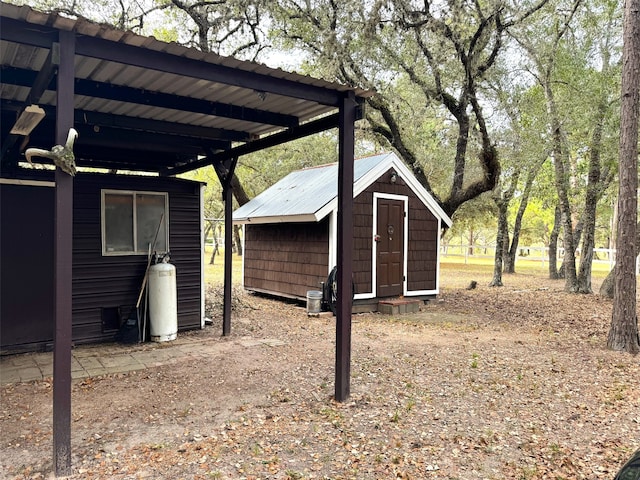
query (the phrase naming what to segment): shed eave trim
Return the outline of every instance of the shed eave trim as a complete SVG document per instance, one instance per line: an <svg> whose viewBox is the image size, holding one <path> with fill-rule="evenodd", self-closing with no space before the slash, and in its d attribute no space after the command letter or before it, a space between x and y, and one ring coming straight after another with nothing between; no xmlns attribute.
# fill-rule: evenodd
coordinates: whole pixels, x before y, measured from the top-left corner
<svg viewBox="0 0 640 480"><path fill-rule="evenodd" d="M319 222L325 218L332 213L335 212L337 213L337 196L333 200L315 212L314 217L316 222Z"/></svg>
<svg viewBox="0 0 640 480"><path fill-rule="evenodd" d="M315 222L319 221L314 214L302 214L300 215L268 216L262 217L256 217L234 218L232 223L240 225L265 224L284 223L302 223Z"/></svg>

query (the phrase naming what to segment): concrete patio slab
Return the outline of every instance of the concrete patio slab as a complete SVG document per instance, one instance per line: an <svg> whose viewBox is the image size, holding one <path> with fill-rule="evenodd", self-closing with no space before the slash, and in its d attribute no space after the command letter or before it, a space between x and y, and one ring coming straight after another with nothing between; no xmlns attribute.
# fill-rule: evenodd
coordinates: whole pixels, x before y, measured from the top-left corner
<svg viewBox="0 0 640 480"><path fill-rule="evenodd" d="M76 381L84 378L147 369L175 363L181 361L196 360L212 356L227 348L250 348L260 346L278 347L286 344L279 339L245 337L238 339L209 340L205 341L197 335L186 335L171 342L124 345L114 344L79 346L72 350L71 373L72 379ZM4 385L22 382L36 381L51 378L53 373L53 352L43 352L0 356L0 384Z"/></svg>

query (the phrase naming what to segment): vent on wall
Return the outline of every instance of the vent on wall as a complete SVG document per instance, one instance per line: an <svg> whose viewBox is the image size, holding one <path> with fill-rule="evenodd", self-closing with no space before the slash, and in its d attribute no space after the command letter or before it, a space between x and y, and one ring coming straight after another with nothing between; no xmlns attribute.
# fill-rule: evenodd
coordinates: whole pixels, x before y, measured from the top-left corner
<svg viewBox="0 0 640 480"><path fill-rule="evenodd" d="M115 333L133 312L135 308L132 306L121 306L117 307L105 307L101 308L101 313L102 329L103 333Z"/></svg>

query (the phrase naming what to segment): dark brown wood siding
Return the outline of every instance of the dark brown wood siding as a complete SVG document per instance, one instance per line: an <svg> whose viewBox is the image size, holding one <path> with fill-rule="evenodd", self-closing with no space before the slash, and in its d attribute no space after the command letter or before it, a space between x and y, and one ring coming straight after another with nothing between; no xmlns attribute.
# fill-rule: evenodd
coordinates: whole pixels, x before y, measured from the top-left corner
<svg viewBox="0 0 640 480"><path fill-rule="evenodd" d="M54 266L52 248L53 244L54 188L45 186L24 186L0 184L0 337L3 352L6 345L33 345L37 348L44 348L53 338L53 330L52 314L54 306L53 293Z"/></svg>
<svg viewBox="0 0 640 480"><path fill-rule="evenodd" d="M78 344L113 340L114 325L105 323L105 312L120 312L127 316L129 308L136 304L147 262L147 255L102 256L101 235L101 189L169 192L169 248L171 252L171 263L176 266L178 303L178 330L199 328L201 324L201 303L200 184L179 179L123 175L77 174L74 183L73 265L73 341ZM33 293L49 303L53 292L53 276L49 276L48 288L42 288ZM43 330L37 342L31 342L32 346L22 344L22 349L32 349L52 341L51 333ZM1 323L20 321L20 311L7 312L3 309ZM2 336L2 350L20 347L20 341ZM40 220L50 222L53 206L47 205L42 211ZM34 275L38 273L39 266L34 262L24 267ZM29 198L37 187L18 187L24 189L22 194ZM53 256L53 245L41 244L42 250ZM2 296L9 295L11 287L2 283ZM2 221L3 232L8 226L3 216ZM52 324L54 318L51 310L48 320ZM12 273L5 273L3 264L3 277ZM1 246L4 252L5 241Z"/></svg>
<svg viewBox="0 0 640 480"><path fill-rule="evenodd" d="M372 224L373 210L373 192L407 196L409 200L408 224L407 287L408 291L435 290L436 286L438 242L438 220L400 176L393 185L389 180L392 171L389 170L373 183L354 200L354 213L357 209L359 215L363 216L370 215ZM373 231L371 228L368 233L368 242L365 242L363 236L358 244L363 251L356 247L354 258L371 258ZM365 220L357 220L357 213L354 219L354 225ZM355 235L365 235L365 230L361 232L355 231ZM354 262L354 272L361 267ZM370 278L367 284L371 284ZM356 292L362 293L361 289Z"/></svg>
<svg viewBox="0 0 640 480"><path fill-rule="evenodd" d="M328 218L318 223L286 223L263 225L245 225L244 282L245 289L281 294L290 297L305 299L308 290L321 290L321 282L325 281L328 273L329 243L329 227Z"/></svg>

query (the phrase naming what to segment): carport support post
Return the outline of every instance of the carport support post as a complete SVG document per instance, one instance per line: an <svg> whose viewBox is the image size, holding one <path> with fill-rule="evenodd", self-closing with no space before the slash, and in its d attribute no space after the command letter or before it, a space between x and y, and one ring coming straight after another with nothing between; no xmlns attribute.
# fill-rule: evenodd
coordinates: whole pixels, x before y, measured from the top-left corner
<svg viewBox="0 0 640 480"><path fill-rule="evenodd" d="M73 177L65 173L58 167L55 172L55 224L54 228L55 272L55 287L54 308L55 314L53 380L53 462L56 476L67 476L71 474L71 358L72 336L72 273ZM73 126L74 110L74 72L75 36L73 32L61 31L59 35L59 62L57 82L56 119L56 144L65 145L69 129Z"/></svg>
<svg viewBox="0 0 640 480"><path fill-rule="evenodd" d="M338 178L337 259L337 295L336 328L336 361L335 384L335 399L341 402L346 400L350 394L351 327L352 301L353 216L354 147L354 126L356 118L357 103L353 92L349 92L343 97L339 113L339 155Z"/></svg>
<svg viewBox="0 0 640 480"><path fill-rule="evenodd" d="M236 166L238 161L238 157L234 157L219 163L213 163L214 168L220 180L223 191L224 213L225 232L224 249L224 281L223 304L223 336L229 336L231 329L232 279L232 238L233 228L232 209L233 193L232 180Z"/></svg>
<svg viewBox="0 0 640 480"><path fill-rule="evenodd" d="M232 234L233 230L232 209L232 195L231 178L227 178L223 185L224 209L225 228L224 251L224 278L223 323L223 336L229 336L231 328L231 306L232 300L231 296L232 290Z"/></svg>

